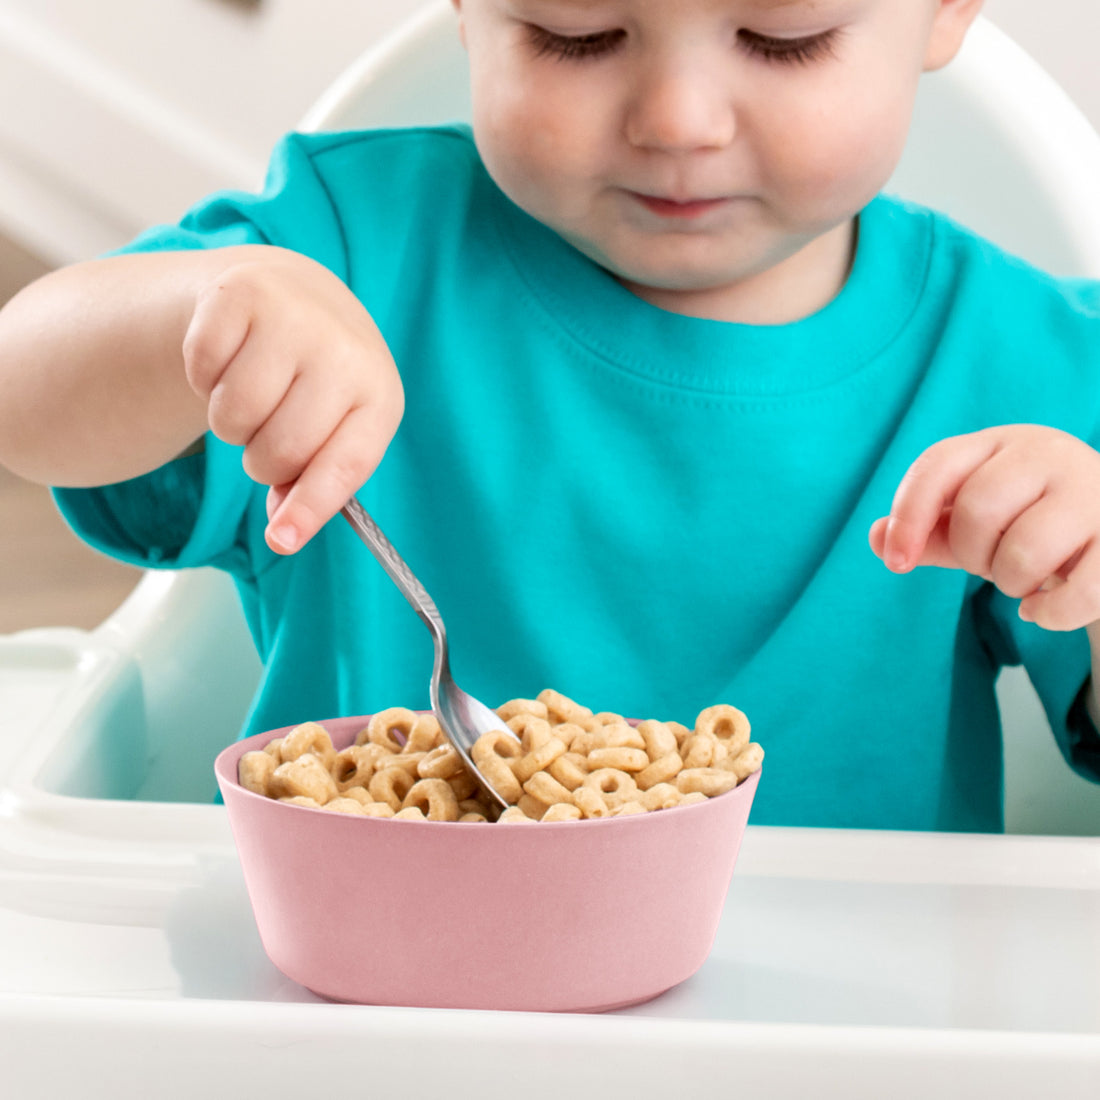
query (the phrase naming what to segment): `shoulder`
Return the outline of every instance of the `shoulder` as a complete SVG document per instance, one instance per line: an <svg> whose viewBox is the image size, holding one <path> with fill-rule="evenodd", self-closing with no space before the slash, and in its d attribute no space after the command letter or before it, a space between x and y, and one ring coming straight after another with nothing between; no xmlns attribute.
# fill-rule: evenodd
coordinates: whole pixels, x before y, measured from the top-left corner
<svg viewBox="0 0 1100 1100"><path fill-rule="evenodd" d="M1060 339L1071 338L1076 332L1095 345L1100 333L1100 281L1059 277L1047 272L1008 251L941 212L894 198L879 198L883 218L894 223L900 236L922 234L929 245L929 292L942 294L953 312L973 313L975 322L1004 334L1057 333Z"/></svg>
<svg viewBox="0 0 1100 1100"><path fill-rule="evenodd" d="M306 162L319 175L337 185L347 181L362 187L365 173L369 173L369 179L428 180L438 172L446 172L449 177L481 175L484 171L469 127L457 124L444 126L305 133L294 132L284 138L276 152L275 162Z"/></svg>

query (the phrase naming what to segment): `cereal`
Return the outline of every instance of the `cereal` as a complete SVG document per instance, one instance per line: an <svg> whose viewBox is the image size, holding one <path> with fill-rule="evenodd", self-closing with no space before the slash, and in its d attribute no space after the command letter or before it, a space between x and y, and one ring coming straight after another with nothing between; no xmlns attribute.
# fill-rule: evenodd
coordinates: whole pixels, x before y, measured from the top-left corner
<svg viewBox="0 0 1100 1100"><path fill-rule="evenodd" d="M279 765L272 774L270 789L277 792L277 797L286 797L302 796L310 798L322 805L338 793L335 781L320 758L306 751L296 758Z"/></svg>
<svg viewBox="0 0 1100 1100"><path fill-rule="evenodd" d="M701 767L682 770L676 778L676 786L684 795L699 791L710 798L725 793L737 785L737 775L721 769Z"/></svg>
<svg viewBox="0 0 1100 1100"><path fill-rule="evenodd" d="M436 778L420 779L413 785L403 801L402 809L417 805L429 820L438 821L455 821L459 818L458 801L446 780Z"/></svg>
<svg viewBox="0 0 1100 1100"><path fill-rule="evenodd" d="M512 699L497 710L502 727L480 736L471 753L477 767L508 804L503 813L489 801L455 749L443 737L435 716L397 706L378 712L357 735L354 744L337 753L325 728L307 721L240 759L237 773L242 787L285 803L349 815L438 822L483 823L568 822L651 813L706 801L730 791L761 767L764 753L759 743L751 742L749 720L739 709L723 704L700 711L693 729L674 721L643 720L634 727L616 712L594 712L558 692L546 690L535 699Z"/></svg>
<svg viewBox="0 0 1100 1100"><path fill-rule="evenodd" d="M298 726L283 738L280 748L281 760L285 763L296 760L305 753L309 753L318 758L326 768L331 768L336 753L328 733L319 723L308 722Z"/></svg>
<svg viewBox="0 0 1100 1100"><path fill-rule="evenodd" d="M661 783L665 783L676 777L682 769L684 763L678 752L674 751L660 758L637 773L636 780L638 786L644 790Z"/></svg>
<svg viewBox="0 0 1100 1100"><path fill-rule="evenodd" d="M404 800L416 781L409 771L403 768L390 766L378 771L372 777L368 788L373 800L387 804L396 812L400 811L403 807Z"/></svg>
<svg viewBox="0 0 1100 1100"><path fill-rule="evenodd" d="M278 763L272 755L262 751L255 751L244 754L239 761L239 780L242 786L251 791L264 794Z"/></svg>

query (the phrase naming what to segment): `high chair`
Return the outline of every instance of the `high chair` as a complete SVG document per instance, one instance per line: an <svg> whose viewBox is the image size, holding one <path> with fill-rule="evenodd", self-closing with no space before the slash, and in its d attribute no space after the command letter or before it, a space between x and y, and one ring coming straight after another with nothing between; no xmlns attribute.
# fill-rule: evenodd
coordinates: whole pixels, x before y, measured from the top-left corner
<svg viewBox="0 0 1100 1100"><path fill-rule="evenodd" d="M360 1089L419 1100L468 1091L556 1100L566 1079L586 1094L711 1096L724 1081L742 1098L970 1095L975 1081L1004 1100L1055 1094L1062 1100L1095 1100L1100 1068L1097 936L1100 860L1096 821L1097 789L1072 775L1059 756L1025 680L1009 678L1002 698L1009 729L1008 830L1070 835L991 835L748 826L711 954L691 979L646 1005L601 1015L458 1011L326 1003L279 973L264 954L224 807L212 804L212 758L234 739L260 671L230 581L211 570L146 574L130 598L96 630L41 629L0 638L0 1093L5 1096L295 1098L349 1071ZM997 239L1060 271L1100 277L1100 219L1088 191L1100 177L1100 141L1049 78L989 24L981 23L956 67L926 82L911 148L895 182L899 190L946 208ZM447 120L464 110L463 63L448 7L440 1L352 68L305 119L308 128ZM403 944L379 940L363 925L363 951L401 953ZM331 914L318 906L317 933L323 943ZM490 935L514 934L505 912Z"/></svg>
<svg viewBox="0 0 1100 1100"><path fill-rule="evenodd" d="M0 754L0 788L12 783L28 797L42 795L41 813L56 823L78 803L84 828L112 833L133 801L203 804L212 797L211 761L235 737L260 672L230 580L208 569L178 573L149 572L122 606L93 632L45 628L0 638L0 746L16 731L22 750L6 777ZM924 78L911 138L889 190L943 210L992 239L1057 274L1100 278L1100 139L1062 90L1025 52L985 19L979 19L958 59L944 71ZM331 86L301 123L303 131L434 123L469 117L465 59L449 3L438 0L421 9L402 29L366 53ZM1006 736L1006 822L1008 831L1100 835L1100 790L1071 773L1059 754L1025 674L1010 669L999 685ZM192 836L208 827L184 805L175 816L156 819L165 836Z"/></svg>

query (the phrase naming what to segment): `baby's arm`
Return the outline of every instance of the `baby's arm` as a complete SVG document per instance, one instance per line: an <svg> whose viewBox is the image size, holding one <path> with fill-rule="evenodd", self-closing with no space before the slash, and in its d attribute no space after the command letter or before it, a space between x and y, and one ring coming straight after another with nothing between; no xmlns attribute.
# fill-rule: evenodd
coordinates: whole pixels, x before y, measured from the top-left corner
<svg viewBox="0 0 1100 1100"><path fill-rule="evenodd" d="M403 408L401 385L392 358L371 318L349 289L333 273L299 254L268 246L242 246L193 252L128 255L88 262L50 274L18 294L0 313L0 462L26 478L56 485L85 486L122 480L153 469L179 454L209 429L227 442L244 447L244 469L256 481L271 486L268 539L275 550L293 551L306 541L372 473L397 428Z"/></svg>

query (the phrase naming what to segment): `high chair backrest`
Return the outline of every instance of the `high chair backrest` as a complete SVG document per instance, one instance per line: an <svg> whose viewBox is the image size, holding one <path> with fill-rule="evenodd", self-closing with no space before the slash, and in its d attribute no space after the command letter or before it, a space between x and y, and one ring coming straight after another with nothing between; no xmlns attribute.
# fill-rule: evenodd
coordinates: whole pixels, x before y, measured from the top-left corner
<svg viewBox="0 0 1100 1100"><path fill-rule="evenodd" d="M906 153L887 190L943 211L1011 251L1058 275L1100 276L1100 137L1058 84L1027 53L985 18L979 18L959 55L949 67L923 78ZM447 0L433 0L399 31L362 56L325 93L301 123L304 130L426 124L470 119L466 58L457 36L455 16Z"/></svg>

